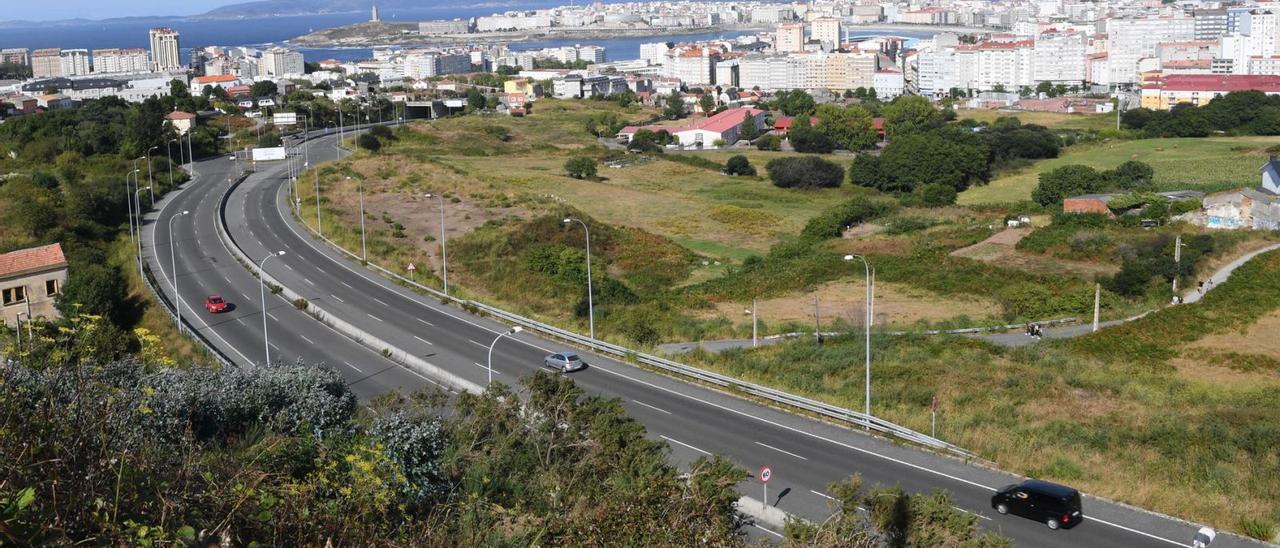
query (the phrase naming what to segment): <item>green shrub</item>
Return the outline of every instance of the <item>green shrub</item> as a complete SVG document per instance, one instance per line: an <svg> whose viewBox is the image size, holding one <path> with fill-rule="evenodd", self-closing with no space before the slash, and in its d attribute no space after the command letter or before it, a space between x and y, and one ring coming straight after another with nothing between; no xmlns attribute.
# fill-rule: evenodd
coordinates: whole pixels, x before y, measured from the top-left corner
<svg viewBox="0 0 1280 548"><path fill-rule="evenodd" d="M766 166L770 178L774 185L783 188L832 188L840 186L844 178L844 170L839 165L815 156L801 156L797 157L776 158L770 161Z"/></svg>
<svg viewBox="0 0 1280 548"><path fill-rule="evenodd" d="M1244 517L1240 519L1239 527L1243 533L1250 537L1269 542L1275 539L1276 533L1275 525L1271 522L1264 519L1259 519Z"/></svg>
<svg viewBox="0 0 1280 548"><path fill-rule="evenodd" d="M583 157L574 157L567 161L564 167L568 175L576 179L594 179L597 175L597 162L593 158Z"/></svg>
<svg viewBox="0 0 1280 548"><path fill-rule="evenodd" d="M730 158L726 164L724 171L725 174L730 175L755 176L757 172L754 166L751 165L747 157L742 155L737 155Z"/></svg>
<svg viewBox="0 0 1280 548"><path fill-rule="evenodd" d="M931 183L920 187L916 190L920 194L921 202L928 207L939 207L955 204L958 194L954 187L945 184L935 183Z"/></svg>
<svg viewBox="0 0 1280 548"><path fill-rule="evenodd" d="M758 138L755 142L757 149L763 151L780 151L782 139L777 135L769 134Z"/></svg>
<svg viewBox="0 0 1280 548"><path fill-rule="evenodd" d="M859 196L825 210L816 216L810 219L802 231L802 236L821 239L827 239L839 237L847 227L864 222L889 213L897 209L897 204L893 201L881 199L875 199Z"/></svg>
<svg viewBox="0 0 1280 548"><path fill-rule="evenodd" d="M884 228L883 232L888 235L899 235L926 229L936 224L933 220L921 217L896 217L886 222Z"/></svg>

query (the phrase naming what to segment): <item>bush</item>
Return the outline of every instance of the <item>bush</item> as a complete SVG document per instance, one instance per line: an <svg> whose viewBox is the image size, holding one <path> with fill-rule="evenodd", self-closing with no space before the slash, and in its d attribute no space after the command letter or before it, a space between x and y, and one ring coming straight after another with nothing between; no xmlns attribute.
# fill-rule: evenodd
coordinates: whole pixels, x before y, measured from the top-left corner
<svg viewBox="0 0 1280 548"><path fill-rule="evenodd" d="M1091 167L1083 165L1065 165L1040 174L1038 186L1033 190L1032 199L1040 205L1060 204L1065 198L1102 191L1105 185L1105 180L1102 174Z"/></svg>
<svg viewBox="0 0 1280 548"><path fill-rule="evenodd" d="M1181 200L1173 202L1170 206L1169 212L1170 216L1176 216L1187 213L1200 211L1203 207L1202 201L1199 199L1192 199L1188 200Z"/></svg>
<svg viewBox="0 0 1280 548"><path fill-rule="evenodd" d="M376 153L381 149L382 145L381 141L376 137L370 134L366 133L360 135L357 139L356 143L358 147L362 148L371 152L372 153Z"/></svg>
<svg viewBox="0 0 1280 548"><path fill-rule="evenodd" d="M569 176L578 179L594 179L597 175L597 163L594 159L586 157L574 157L567 161L565 165L565 170Z"/></svg>
<svg viewBox="0 0 1280 548"><path fill-rule="evenodd" d="M840 186L844 178L843 168L832 162L813 156L802 156L800 157L777 158L769 162L766 166L769 176L774 185L783 188L832 188Z"/></svg>
<svg viewBox="0 0 1280 548"><path fill-rule="evenodd" d="M873 219L892 212L897 209L897 203L887 200L876 200L865 197L859 196L827 209L808 221L801 234L806 237L822 239L827 239L839 237L846 227Z"/></svg>
<svg viewBox="0 0 1280 548"><path fill-rule="evenodd" d="M750 163L747 157L740 155L736 155L728 160L723 173L730 175L734 175L753 176L757 175L757 170Z"/></svg>
<svg viewBox="0 0 1280 548"><path fill-rule="evenodd" d="M368 134L373 136L382 140L395 140L395 137L391 130L387 126L381 125L376 125L368 129Z"/></svg>
<svg viewBox="0 0 1280 548"><path fill-rule="evenodd" d="M781 136L769 134L758 138L755 142L757 149L763 151L781 151Z"/></svg>
<svg viewBox="0 0 1280 548"><path fill-rule="evenodd" d="M954 187L945 184L935 183L931 183L921 187L916 191L920 194L921 202L928 207L940 207L954 204L958 195Z"/></svg>

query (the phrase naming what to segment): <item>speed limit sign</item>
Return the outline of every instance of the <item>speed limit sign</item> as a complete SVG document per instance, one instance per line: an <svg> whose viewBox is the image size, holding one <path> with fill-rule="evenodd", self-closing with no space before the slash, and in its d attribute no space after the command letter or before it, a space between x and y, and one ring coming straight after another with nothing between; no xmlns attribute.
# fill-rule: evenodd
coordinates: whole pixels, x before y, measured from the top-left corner
<svg viewBox="0 0 1280 548"><path fill-rule="evenodd" d="M761 468L759 474L759 478L762 483L768 483L772 476L772 472L771 467L765 466Z"/></svg>

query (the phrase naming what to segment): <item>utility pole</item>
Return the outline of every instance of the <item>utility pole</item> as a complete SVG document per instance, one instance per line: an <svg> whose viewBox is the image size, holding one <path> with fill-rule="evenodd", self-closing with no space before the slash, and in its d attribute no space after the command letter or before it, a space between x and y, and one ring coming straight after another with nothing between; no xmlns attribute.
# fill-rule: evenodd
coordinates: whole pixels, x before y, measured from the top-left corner
<svg viewBox="0 0 1280 548"><path fill-rule="evenodd" d="M1175 271L1172 283L1172 292L1175 294L1175 300L1178 289L1178 279L1180 272L1180 267L1181 247L1183 246L1180 233L1176 238L1175 243L1174 257L1175 263Z"/></svg>
<svg viewBox="0 0 1280 548"><path fill-rule="evenodd" d="M1095 283L1095 298L1092 331L1094 332L1098 331L1099 327L1100 303L1100 283Z"/></svg>

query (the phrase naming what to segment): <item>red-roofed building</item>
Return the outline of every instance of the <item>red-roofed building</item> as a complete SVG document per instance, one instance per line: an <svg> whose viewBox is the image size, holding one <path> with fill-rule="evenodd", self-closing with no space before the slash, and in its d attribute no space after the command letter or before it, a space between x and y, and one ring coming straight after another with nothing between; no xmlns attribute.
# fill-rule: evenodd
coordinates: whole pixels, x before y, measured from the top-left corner
<svg viewBox="0 0 1280 548"><path fill-rule="evenodd" d="M1157 110L1167 110L1180 103L1187 103L1198 106L1206 104L1214 98L1235 91L1258 91L1271 95L1280 95L1280 75L1231 75L1209 74L1174 74L1145 79L1141 91L1141 107Z"/></svg>
<svg viewBox="0 0 1280 548"><path fill-rule="evenodd" d="M67 278L67 263L60 244L51 244L44 246L19 250L0 255L0 316L7 325L16 325L21 314L23 322L32 317L57 319L60 315L55 306L55 298L60 295Z"/></svg>
<svg viewBox="0 0 1280 548"><path fill-rule="evenodd" d="M765 111L753 108L735 108L723 111L708 118L699 119L690 126L678 127L650 126L641 127L635 126L628 126L622 129L617 136L619 142L628 143L636 132L643 129L655 132L660 131L668 131L682 146L709 146L718 141L722 141L726 144L736 143L739 139L738 134L739 128L748 115L759 130L764 128Z"/></svg>
<svg viewBox="0 0 1280 548"><path fill-rule="evenodd" d="M794 124L794 118L787 116L780 116L775 119L773 130L780 135L787 135L790 131ZM810 126L817 126L819 122L819 119L815 117L810 117Z"/></svg>
<svg viewBox="0 0 1280 548"><path fill-rule="evenodd" d="M174 111L166 115L166 119L179 135L184 135L193 128L196 122L197 116L194 114L181 111Z"/></svg>
<svg viewBox="0 0 1280 548"><path fill-rule="evenodd" d="M228 74L222 75L213 75L196 77L193 81L192 87L195 92L199 92L205 86L211 86L229 88L240 84L240 78L234 75Z"/></svg>

